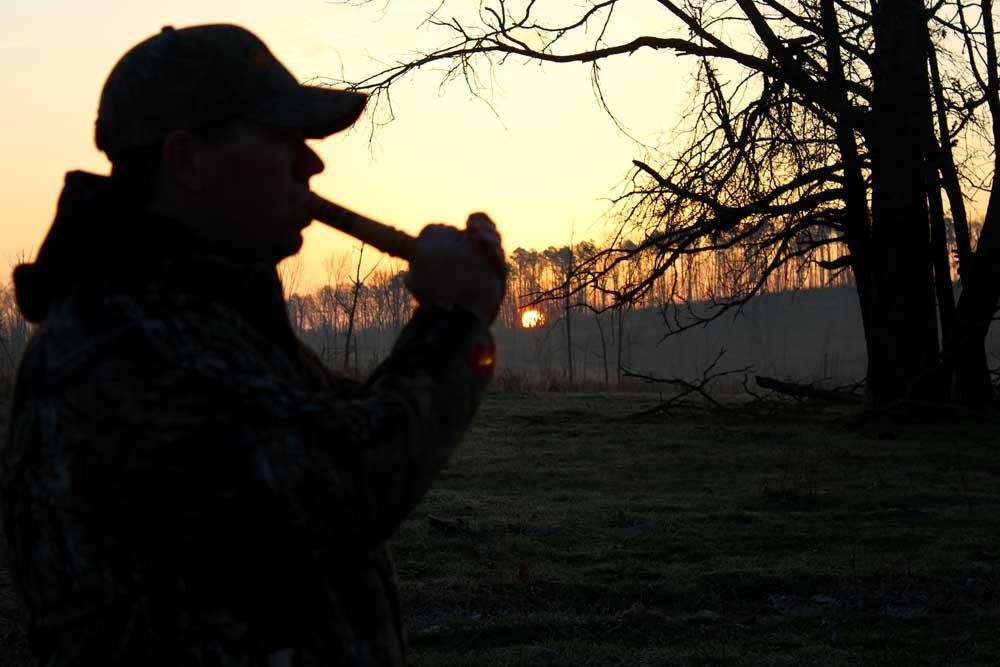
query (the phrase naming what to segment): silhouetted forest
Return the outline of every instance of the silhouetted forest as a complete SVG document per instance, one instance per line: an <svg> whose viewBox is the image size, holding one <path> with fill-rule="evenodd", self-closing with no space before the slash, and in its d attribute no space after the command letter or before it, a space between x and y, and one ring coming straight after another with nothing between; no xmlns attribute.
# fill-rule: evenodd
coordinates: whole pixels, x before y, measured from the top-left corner
<svg viewBox="0 0 1000 667"><path fill-rule="evenodd" d="M649 256L640 252L606 269L599 279L585 282L571 272L576 262L594 257L598 250L592 241L541 250L517 248L509 255L509 291L494 329L500 352L500 381L506 386L570 387L577 386L621 387L629 371L695 377L725 348L725 365L755 366L755 370L788 378L826 378L842 384L864 376L864 344L856 301L847 272L825 269L815 263L795 268L788 265L767 278L760 303L749 303L731 320L727 318L710 327L704 326L722 301L731 296L731 262L725 252L696 257L661 276L640 296L628 293L636 275L644 273ZM331 257L326 264L327 284L307 294L293 291L301 265L283 266L291 320L302 337L333 367L362 374L383 358L414 307L403 282L404 265L387 261L364 273L357 252Z"/></svg>
<svg viewBox="0 0 1000 667"><path fill-rule="evenodd" d="M846 269L853 275L866 347L866 400L873 408L908 399L985 406L996 400L985 342L1000 299L1000 201L993 186L1000 164L1000 73L992 0L977 3L888 0L876 3L815 0L657 3L658 20L635 20L633 2L598 0L544 9L534 2L469 5L438 0L424 4L424 23L439 35L439 45L381 65L350 84L371 94L390 120L389 91L421 69L438 72L443 86L454 84L489 103L498 71L526 64L590 68L595 101L624 130L604 89L605 62L640 69L642 77L656 77L651 52L663 69L687 65L688 101L656 140L636 142L636 157L621 167L625 179L608 218L611 241L590 259L579 260L571 273L585 284L603 279L609 267L643 253L651 257L626 290L630 303L652 289L663 275L677 275L695 255L707 255L726 275L725 293L715 296L708 317L740 309L788 265ZM985 201L984 222L977 242L971 220ZM696 307L676 327L697 326ZM956 299L954 269L956 257L963 287Z"/></svg>
<svg viewBox="0 0 1000 667"><path fill-rule="evenodd" d="M530 388L550 389L635 387L642 384L636 375L697 379L718 359L716 370L739 369L789 380L838 387L863 382L866 370L866 349L857 294L848 271L825 268L819 262L783 267L766 278L758 295L717 320L712 316L733 297L732 261L725 252L692 256L686 264L660 275L640 297L628 293L635 276L647 271L645 253L637 253L607 269L598 280L586 281L572 273L572 267L597 253L593 242L538 250L518 248L509 254L510 288L494 330L500 357L498 387L507 389ZM386 262L367 273L360 272L357 250L352 255L333 256L327 263L329 284L312 292L291 294L288 301L291 319L302 337L332 366L361 376L387 354L398 331L408 318L413 306L403 283L403 264ZM716 390L739 390L742 374L715 384ZM988 345L994 366L1000 359L996 331L991 333ZM286 284L295 284L295 269L285 269Z"/></svg>
<svg viewBox="0 0 1000 667"><path fill-rule="evenodd" d="M630 292L637 276L647 274L653 253L634 252L623 260L607 255L598 277L586 279L573 270L598 255L597 245L588 241L544 250L517 248L509 254L509 290L494 328L499 354L498 386L503 389L636 388L644 383L632 376L698 378L717 360L717 370L739 369L784 379L834 387L860 383L866 375L866 351L856 290L850 272L829 267L838 249L832 244L824 247L817 261L797 265L785 264L765 278L758 296L716 320L717 310L727 308L736 291L733 271L745 271L740 249L695 255L657 276L641 294ZM329 257L324 264L325 284L311 291L297 289L304 268L297 257L280 266L291 321L301 337L333 368L361 377L385 357L415 306L404 284L405 263L385 258L367 269L372 250L359 247ZM7 392L31 329L18 312L11 285L0 286L0 379ZM1000 362L1000 346L993 331L988 345L993 366ZM716 384L716 390L738 390L742 375Z"/></svg>

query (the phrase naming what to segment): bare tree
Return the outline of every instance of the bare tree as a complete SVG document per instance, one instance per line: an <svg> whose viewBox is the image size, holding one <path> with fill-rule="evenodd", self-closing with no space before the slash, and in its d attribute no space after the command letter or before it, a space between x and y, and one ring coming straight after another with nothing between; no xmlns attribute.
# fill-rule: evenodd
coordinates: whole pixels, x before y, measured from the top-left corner
<svg viewBox="0 0 1000 667"><path fill-rule="evenodd" d="M708 256L717 273L708 304L694 304L683 289L671 295L677 306L664 311L668 334L696 326L743 305L768 285L816 264L833 277L848 269L853 274L868 351L867 399L875 406L906 396L947 397L978 405L994 398L983 351L986 332L1000 297L1000 244L993 184L1000 116L992 0L971 4L944 0L926 8L920 0L737 0L730 2L656 0L673 25L665 34L632 34L612 41L625 30L615 23L630 7L622 0L591 0L551 11L534 1L482 1L476 14L458 19L461 8L441 0L428 4L428 23L442 31L444 45L354 82L384 103L393 84L420 67L443 66L445 80L459 80L478 95L492 70L510 60L591 64L597 100L607 108L601 87L601 62L647 48L691 59L695 85L680 147L646 151L633 161L631 177L620 197L610 245L575 266L574 273L593 281L622 262L638 261L642 268L621 290L617 304L638 302L668 273L686 270ZM973 254L965 222L964 205L980 188L990 193L982 237ZM963 290L953 316L948 305L952 275L945 242L955 237ZM941 191L947 196L952 232L942 229L946 222ZM992 152L993 158L983 165L976 157ZM634 248L619 242L637 236Z"/></svg>
<svg viewBox="0 0 1000 667"><path fill-rule="evenodd" d="M349 254L333 254L324 261L325 283L318 293L318 306L322 314L321 319L322 333L321 356L331 366L336 364L337 352L336 340L338 329L338 315L341 310L341 304L347 302L343 295L349 269L348 265L350 258ZM345 345L344 358L346 363L347 352Z"/></svg>
<svg viewBox="0 0 1000 667"><path fill-rule="evenodd" d="M572 246L564 246L559 248L550 247L543 252L543 256L550 267L553 275L550 284L559 286L563 302L562 317L564 326L565 338L566 366L566 377L569 384L574 383L574 371L572 321L573 272L574 258Z"/></svg>
<svg viewBox="0 0 1000 667"><path fill-rule="evenodd" d="M362 293L365 288L365 283L377 269L382 258L362 276L364 253L366 246L363 242L358 248L358 256L354 274L351 280L351 291L348 299L341 299L340 304L347 315L347 326L345 336L343 366L345 372L351 369L350 358L353 341L354 361L354 372L360 371L360 362L357 341L355 335L355 329L360 317L359 306L362 301Z"/></svg>
<svg viewBox="0 0 1000 667"><path fill-rule="evenodd" d="M0 285L0 398L7 398L13 387L16 373L19 362L30 335L30 327L17 306L13 286L9 285Z"/></svg>

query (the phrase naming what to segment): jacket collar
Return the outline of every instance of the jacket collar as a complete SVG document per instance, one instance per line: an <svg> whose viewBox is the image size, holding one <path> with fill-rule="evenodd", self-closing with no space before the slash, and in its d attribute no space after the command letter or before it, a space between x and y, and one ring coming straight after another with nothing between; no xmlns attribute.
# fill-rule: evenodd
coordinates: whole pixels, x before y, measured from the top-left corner
<svg viewBox="0 0 1000 667"><path fill-rule="evenodd" d="M269 336L284 345L294 338L287 315L280 280L273 265L239 263L215 253L178 222L161 216L130 210L126 198L119 196L110 178L81 171L67 173L54 220L34 262L16 266L13 276L18 305L27 320L37 323L44 319L54 304L67 300L77 289L87 286L129 291L150 287L181 291L217 302L236 311Z"/></svg>

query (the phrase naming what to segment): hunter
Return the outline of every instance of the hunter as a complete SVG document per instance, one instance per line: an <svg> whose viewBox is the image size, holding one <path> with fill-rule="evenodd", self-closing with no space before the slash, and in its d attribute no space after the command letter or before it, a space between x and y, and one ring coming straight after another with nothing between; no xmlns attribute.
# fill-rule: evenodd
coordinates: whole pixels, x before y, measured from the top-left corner
<svg viewBox="0 0 1000 667"><path fill-rule="evenodd" d="M468 427L493 372L493 342L489 329L503 298L506 280L500 236L486 215L472 215L464 229L431 224L421 232L405 280L418 306L388 356L363 384L334 374L298 339L289 321L275 264L300 250L312 177L325 166L306 140L322 138L351 126L362 112L367 98L359 92L301 85L254 34L232 24L168 28L133 47L114 67L102 91L95 140L112 164L110 177L70 171L52 225L35 261L14 269L18 306L37 327L19 369L8 437L0 459L0 498L10 571L27 613L30 645L45 667L265 667L393 666L405 664L405 642L396 578L386 542L427 491Z"/></svg>

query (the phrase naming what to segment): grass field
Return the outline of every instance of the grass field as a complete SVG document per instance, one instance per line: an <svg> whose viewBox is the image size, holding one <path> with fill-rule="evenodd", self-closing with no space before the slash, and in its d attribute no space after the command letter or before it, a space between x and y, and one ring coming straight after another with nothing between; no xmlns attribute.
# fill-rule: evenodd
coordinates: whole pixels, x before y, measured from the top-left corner
<svg viewBox="0 0 1000 667"><path fill-rule="evenodd" d="M1000 665L1000 442L997 423L976 424L919 408L862 422L847 409L788 408L768 420L701 414L628 417L658 403L653 394L541 394L491 394L466 442L431 493L393 540L416 667L492 665L626 665ZM0 665L28 665L19 652L21 640L9 606L0 611Z"/></svg>
<svg viewBox="0 0 1000 667"><path fill-rule="evenodd" d="M471 665L1000 665L1000 464L996 426L942 428L920 413L858 423L845 411L828 413L800 408L760 424L737 418L664 416L632 421L626 416L657 404L656 396L539 394L492 396L469 439L426 502L400 532L396 547L417 666Z"/></svg>

